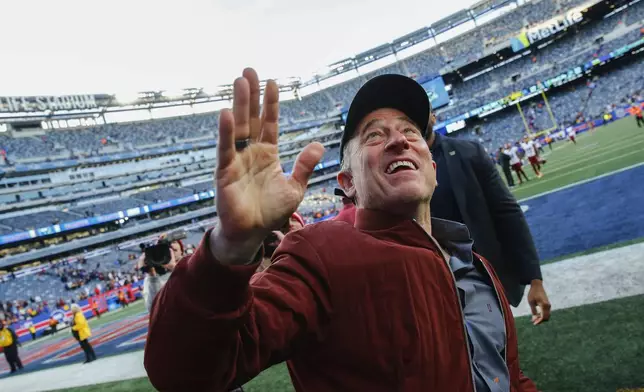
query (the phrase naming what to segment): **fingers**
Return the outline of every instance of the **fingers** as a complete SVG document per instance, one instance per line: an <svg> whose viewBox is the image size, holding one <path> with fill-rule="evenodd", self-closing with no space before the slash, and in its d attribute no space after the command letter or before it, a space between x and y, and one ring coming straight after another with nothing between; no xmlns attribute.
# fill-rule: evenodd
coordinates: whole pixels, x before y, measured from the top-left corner
<svg viewBox="0 0 644 392"><path fill-rule="evenodd" d="M234 160L236 152L235 147L235 123L233 114L229 109L225 109L220 112L219 127L219 132L217 150L217 168L225 168Z"/></svg>
<svg viewBox="0 0 644 392"><path fill-rule="evenodd" d="M246 68L243 72L243 77L248 81L250 94L249 97L249 136L252 141L258 141L260 137L261 131L260 110L260 106L259 102L260 98L260 88L258 75L254 69L250 68Z"/></svg>
<svg viewBox="0 0 644 392"><path fill-rule="evenodd" d="M544 322L549 320L551 315L551 304L546 299L543 303L539 304L542 314L542 321Z"/></svg>
<svg viewBox="0 0 644 392"><path fill-rule="evenodd" d="M266 143L277 144L278 140L279 104L279 90L275 81L269 80L266 85L264 96L264 99L262 115L262 130L261 141Z"/></svg>
<svg viewBox="0 0 644 392"><path fill-rule="evenodd" d="M306 189L309 179L313 172L315 167L322 157L325 149L320 143L315 142L306 146L300 153L296 159L291 176L291 180L299 185L302 190Z"/></svg>
<svg viewBox="0 0 644 392"><path fill-rule="evenodd" d="M250 137L250 87L249 82L246 78L242 77L236 79L234 83L233 98L234 133L234 140L242 140Z"/></svg>
<svg viewBox="0 0 644 392"><path fill-rule="evenodd" d="M530 300L529 303L531 309L532 317L532 322L535 326L536 325L540 323L541 315L537 308L537 302L533 300Z"/></svg>

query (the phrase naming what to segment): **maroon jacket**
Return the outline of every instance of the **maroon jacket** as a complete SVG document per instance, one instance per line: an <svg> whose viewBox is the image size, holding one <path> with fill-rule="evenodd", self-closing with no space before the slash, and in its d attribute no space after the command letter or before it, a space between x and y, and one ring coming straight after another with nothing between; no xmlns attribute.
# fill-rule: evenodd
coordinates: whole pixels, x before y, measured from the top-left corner
<svg viewBox="0 0 644 392"><path fill-rule="evenodd" d="M207 240L203 240L195 254L179 263L168 282L156 298L152 312L144 363L152 384L161 391L224 391L233 386L241 385L272 365L287 361L295 389L308 392L337 391L433 391L468 392L474 389L463 318L452 273L439 251L422 228L414 221L397 219L374 211L358 210L355 228L344 222L328 221L309 226L287 235L274 255L274 265L253 277L257 264L245 266L222 266L212 257ZM500 302L505 315L507 338L506 352L512 392L536 391L536 387L519 369L516 331L507 298L501 293ZM491 275L497 291L502 293L502 287L496 275Z"/></svg>
<svg viewBox="0 0 644 392"><path fill-rule="evenodd" d="M349 223L353 227L355 223L356 207L354 204L345 204L343 208L334 219L335 220L343 221Z"/></svg>

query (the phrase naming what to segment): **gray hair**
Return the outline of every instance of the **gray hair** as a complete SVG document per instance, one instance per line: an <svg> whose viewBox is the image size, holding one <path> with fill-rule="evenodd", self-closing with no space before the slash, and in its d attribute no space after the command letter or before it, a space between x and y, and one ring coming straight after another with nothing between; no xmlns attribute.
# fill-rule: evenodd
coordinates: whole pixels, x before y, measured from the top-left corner
<svg viewBox="0 0 644 392"><path fill-rule="evenodd" d="M344 147L343 152L343 159L341 165L340 171L342 172L351 173L351 159L356 150L354 146L356 143L355 138L349 140ZM356 194L352 199L353 203L357 205L357 201L358 199Z"/></svg>
<svg viewBox="0 0 644 392"><path fill-rule="evenodd" d="M354 140L356 139L350 139L346 144L342 152L343 154L343 159L341 163L341 168L339 169L343 172L351 172L351 165L350 163L353 152L353 148Z"/></svg>

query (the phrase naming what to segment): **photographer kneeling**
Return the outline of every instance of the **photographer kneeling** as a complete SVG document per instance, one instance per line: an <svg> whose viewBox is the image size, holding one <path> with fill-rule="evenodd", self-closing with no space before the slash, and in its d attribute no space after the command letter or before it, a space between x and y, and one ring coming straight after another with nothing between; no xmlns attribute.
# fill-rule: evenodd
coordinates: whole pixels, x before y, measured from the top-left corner
<svg viewBox="0 0 644 392"><path fill-rule="evenodd" d="M184 246L181 240L186 238L185 232L177 232L166 235L161 235L155 245L140 244L143 252L138 261L137 268L146 274L143 285L143 296L145 304L147 310L150 311L155 297L168 280L173 270L184 254Z"/></svg>

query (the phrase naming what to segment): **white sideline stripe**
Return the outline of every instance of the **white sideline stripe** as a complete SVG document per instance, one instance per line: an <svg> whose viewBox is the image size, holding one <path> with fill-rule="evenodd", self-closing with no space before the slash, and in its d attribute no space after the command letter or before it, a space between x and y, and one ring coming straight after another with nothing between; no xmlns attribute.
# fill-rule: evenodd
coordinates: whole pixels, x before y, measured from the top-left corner
<svg viewBox="0 0 644 392"><path fill-rule="evenodd" d="M542 266L545 285L554 311L573 307L641 294L644 294L644 242L588 255L580 256ZM64 366L26 374L9 377L0 381L0 390L4 392L34 392L75 387L145 377L146 373L143 364L143 350L104 358L99 358L96 362L85 365L77 364ZM531 314L525 298L518 309L512 309L515 317ZM556 312L553 316L553 322L556 322Z"/></svg>
<svg viewBox="0 0 644 392"><path fill-rule="evenodd" d="M554 310L563 309L621 298L644 294L644 243L635 244L582 256L575 257L561 261L541 266L544 285ZM513 308L513 316L518 317L532 314L526 299L529 288L526 288L523 300L518 308Z"/></svg>
<svg viewBox="0 0 644 392"><path fill-rule="evenodd" d="M609 176L620 173L624 171L630 170L638 167L644 165L644 162L640 162L632 165L609 172L590 178L586 179L576 182L557 188L547 191L531 196L518 200L519 203L525 202L535 198L543 196L577 186ZM588 167L585 167L584 170Z"/></svg>

